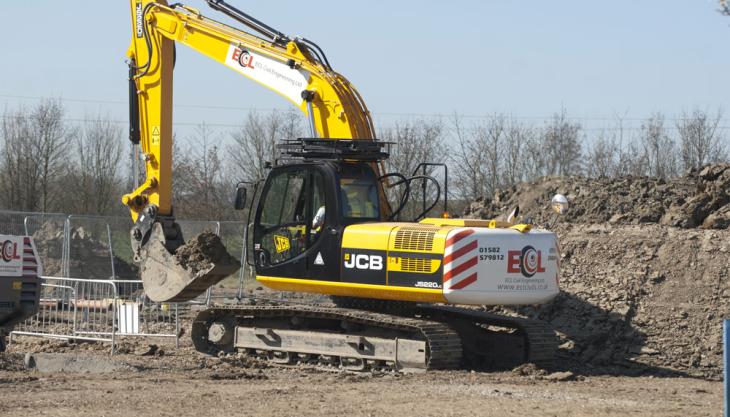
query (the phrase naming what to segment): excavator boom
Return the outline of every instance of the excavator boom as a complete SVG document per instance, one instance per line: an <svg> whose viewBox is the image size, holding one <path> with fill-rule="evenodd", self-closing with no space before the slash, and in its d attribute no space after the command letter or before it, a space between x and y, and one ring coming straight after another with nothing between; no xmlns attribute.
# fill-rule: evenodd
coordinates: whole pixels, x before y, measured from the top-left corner
<svg viewBox="0 0 730 417"><path fill-rule="evenodd" d="M145 182L131 193L123 196L123 202L129 206L134 221L147 204L155 204L158 215L172 215L171 197L173 74L175 43L182 44L271 89L290 101L309 117L315 135L324 138L374 139L375 135L370 115L360 95L344 77L332 70L321 53L306 40L290 40L279 33L271 33L274 39L267 40L204 17L196 10L183 5L167 6L166 1L132 0L133 39L128 53L130 60L130 97L132 121L130 137L133 142L139 141L145 156L147 177ZM210 1L210 5L242 20L248 16L222 1ZM252 23L266 31L274 31L250 17Z"/></svg>
<svg viewBox="0 0 730 417"><path fill-rule="evenodd" d="M175 44L185 45L276 92L291 102L309 117L312 137L374 139L374 131L370 115L357 91L343 76L333 71L321 49L310 40L290 38L221 0L208 0L209 5L258 32L261 36L254 35L202 16L197 9L178 4L170 6L165 1L130 0L133 38L129 49L130 141L141 146L145 163L146 180L130 193L123 196L122 201L128 206L135 225L132 231L132 244L136 260L141 263L141 273L149 296L156 301L182 301L190 299L235 271L240 266L225 250L219 240L208 235L204 240L216 247L206 252L197 246L188 246L186 250L195 252L193 258L201 260L193 271L178 250L186 243L174 217L172 200L173 86L173 70L175 58Z"/></svg>

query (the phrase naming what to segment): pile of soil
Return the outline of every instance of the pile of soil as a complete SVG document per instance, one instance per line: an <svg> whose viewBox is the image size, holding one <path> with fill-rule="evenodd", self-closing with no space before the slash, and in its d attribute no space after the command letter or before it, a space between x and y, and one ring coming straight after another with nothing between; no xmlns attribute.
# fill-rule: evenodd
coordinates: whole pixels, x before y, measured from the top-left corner
<svg viewBox="0 0 730 417"><path fill-rule="evenodd" d="M560 287L562 291L554 300L544 305L505 309L501 311L550 321L561 338L561 355L565 361L581 366L598 367L622 367L635 373L665 371L718 380L722 373L722 319L730 316L730 231L685 230L658 225L615 226L611 225L565 225L557 227L562 251Z"/></svg>
<svg viewBox="0 0 730 417"><path fill-rule="evenodd" d="M642 224L653 223L684 228L727 229L730 225L730 164L715 164L691 171L679 178L667 180L645 177L631 177L595 179L580 177L545 177L533 183L524 183L497 191L491 199L481 198L466 207L464 218L486 218L505 217L518 205L523 218L529 218L539 224L547 224L553 216L549 206L551 197L557 193L565 194L570 202L570 209L561 221L576 223Z"/></svg>
<svg viewBox="0 0 730 417"><path fill-rule="evenodd" d="M36 256L40 257L44 275L51 276L62 276L63 272L63 249L64 233L63 224L59 222L45 221L40 228L36 229L32 234L38 252Z"/></svg>
<svg viewBox="0 0 730 417"><path fill-rule="evenodd" d="M196 274L200 271L204 271L210 269L211 265L235 265L240 268L240 263L228 253L219 236L209 231L205 231L189 239L186 243L175 250L175 257L182 267Z"/></svg>
<svg viewBox="0 0 730 417"><path fill-rule="evenodd" d="M650 178L587 179L578 177L546 178L531 184L523 184L497 193L491 201L480 200L471 204L468 214L472 217L491 218L503 216L519 204L522 214L533 218L536 223L547 222L552 216L548 206L553 193L565 193L571 204L569 212L560 218L555 228L561 243L561 295L546 305L496 309L503 312L538 318L551 322L561 337L561 353L564 361L588 368L617 367L629 372L664 371L718 380L722 372L722 320L730 315L730 163L705 167L674 180L666 181Z"/></svg>
<svg viewBox="0 0 730 417"><path fill-rule="evenodd" d="M114 255L114 276L112 276L111 259L109 255L108 242L100 240L82 227L76 227L70 229L70 242L71 252L69 256L69 271L72 278L101 279L138 279L139 273L138 266ZM48 276L63 276L62 262L63 234L63 226L53 222L44 222L41 227L34 231L32 235L36 244L43 267L44 274Z"/></svg>

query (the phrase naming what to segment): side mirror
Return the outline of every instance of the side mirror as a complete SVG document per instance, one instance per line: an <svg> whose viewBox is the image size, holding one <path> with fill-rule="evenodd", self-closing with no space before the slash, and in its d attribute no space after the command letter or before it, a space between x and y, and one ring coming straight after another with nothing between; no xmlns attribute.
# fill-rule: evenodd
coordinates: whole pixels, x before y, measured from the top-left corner
<svg viewBox="0 0 730 417"><path fill-rule="evenodd" d="M244 184L237 184L236 191L234 203L234 210L242 210L246 208L247 191Z"/></svg>

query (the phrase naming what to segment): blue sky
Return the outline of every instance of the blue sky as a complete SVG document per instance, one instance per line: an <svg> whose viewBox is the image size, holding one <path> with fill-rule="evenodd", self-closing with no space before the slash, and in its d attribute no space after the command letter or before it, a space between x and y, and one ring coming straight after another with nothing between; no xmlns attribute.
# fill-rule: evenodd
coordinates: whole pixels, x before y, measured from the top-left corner
<svg viewBox="0 0 730 417"><path fill-rule="evenodd" d="M286 33L311 38L324 49L334 67L352 81L364 97L380 128L412 117L457 113L479 117L501 111L537 124L564 105L570 115L592 128L608 123L600 119L617 115L640 119L657 110L671 116L696 107L713 111L721 107L729 112L730 18L718 15L714 1L707 0L523 1L378 1L362 2L281 0L276 2L229 0L247 12ZM12 108L20 104L32 105L37 97L60 97L66 100L69 120L102 113L126 121L126 69L124 58L131 31L128 1L37 1L29 2L13 1L4 3L0 39L4 65L0 66L0 107ZM180 46L176 71L175 114L180 132L190 131L189 125L205 121L223 130L242 121L248 109L289 108L286 100L215 63ZM220 16L199 0L187 2L212 17ZM216 109L188 106L214 106L228 109Z"/></svg>

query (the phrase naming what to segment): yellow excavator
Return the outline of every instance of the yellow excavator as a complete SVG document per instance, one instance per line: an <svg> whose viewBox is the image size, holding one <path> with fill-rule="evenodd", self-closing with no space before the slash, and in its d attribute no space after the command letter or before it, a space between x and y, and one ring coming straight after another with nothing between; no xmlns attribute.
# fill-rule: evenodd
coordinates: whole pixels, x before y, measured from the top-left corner
<svg viewBox="0 0 730 417"><path fill-rule="evenodd" d="M330 295L334 305L299 304L215 306L198 313L191 333L197 350L208 353L240 351L282 363L311 362L358 370L379 368L414 370L457 367L466 364L505 367L527 361L549 365L556 348L556 335L548 323L493 314L474 308L453 306L521 305L549 302L559 291L559 247L555 233L525 224L519 224L515 215L505 221L454 219L445 210L441 218L426 218L442 195L438 180L428 175L385 173L383 168L390 144L376 140L371 116L360 94L346 78L334 71L322 49L309 39L289 37L222 0L206 0L209 6L246 28L237 28L205 17L195 8L163 1L131 0L132 40L129 52L130 140L142 148L147 180L123 198L135 222L130 236L147 295L156 302L189 301L240 267L215 237L196 237L186 243L174 217L172 199L172 94L176 44L183 44L276 92L294 104L308 117L310 132L308 138L283 138L277 158L264 182L254 189L250 204L248 253L258 282L272 289ZM396 221L407 203L413 181L433 182L439 196L410 222ZM236 209L245 208L248 187L236 188ZM560 197L552 202L557 211L563 210L568 202ZM395 189L402 190L394 200Z"/></svg>

